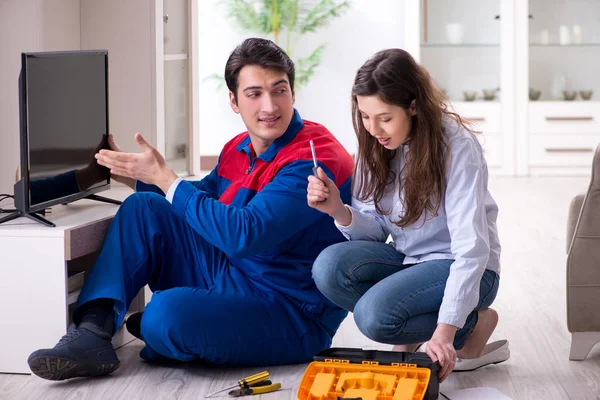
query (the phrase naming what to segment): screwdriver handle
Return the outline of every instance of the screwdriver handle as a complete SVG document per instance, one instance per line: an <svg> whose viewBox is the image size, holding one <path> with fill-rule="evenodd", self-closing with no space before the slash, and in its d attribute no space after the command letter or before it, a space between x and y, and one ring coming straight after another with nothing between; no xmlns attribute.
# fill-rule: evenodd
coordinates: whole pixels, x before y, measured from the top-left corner
<svg viewBox="0 0 600 400"><path fill-rule="evenodd" d="M259 382L269 379L270 377L269 373L266 371L264 371L259 373L243 379L238 381L239 384L242 388L251 386Z"/></svg>
<svg viewBox="0 0 600 400"><path fill-rule="evenodd" d="M259 394L268 393L281 389L281 385L280 383L276 383L271 385L256 387L251 389L253 395Z"/></svg>

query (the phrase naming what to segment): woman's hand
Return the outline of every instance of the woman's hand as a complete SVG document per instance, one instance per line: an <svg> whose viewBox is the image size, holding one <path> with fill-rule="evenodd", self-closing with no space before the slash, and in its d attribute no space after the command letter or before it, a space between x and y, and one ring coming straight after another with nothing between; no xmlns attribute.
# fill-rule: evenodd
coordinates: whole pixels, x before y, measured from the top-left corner
<svg viewBox="0 0 600 400"><path fill-rule="evenodd" d="M453 344L454 337L458 327L446 324L438 324L438 325L431 339L427 342L426 353L429 355L433 362L438 361L441 368L439 374L440 383L444 381L447 378L454 368L457 357Z"/></svg>
<svg viewBox="0 0 600 400"><path fill-rule="evenodd" d="M318 169L318 178L312 175L308 177L307 198L309 206L318 210L331 216L341 225L350 225L352 218L351 214L342 202L339 190L334 181L327 176L320 166Z"/></svg>

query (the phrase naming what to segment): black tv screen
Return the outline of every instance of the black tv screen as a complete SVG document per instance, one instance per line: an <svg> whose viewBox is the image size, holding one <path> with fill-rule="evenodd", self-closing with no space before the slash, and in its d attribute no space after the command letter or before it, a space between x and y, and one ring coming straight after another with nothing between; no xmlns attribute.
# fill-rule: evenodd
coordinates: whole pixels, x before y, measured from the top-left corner
<svg viewBox="0 0 600 400"><path fill-rule="evenodd" d="M26 120L21 123L26 125L26 137L21 140L22 152L21 156L28 159L28 165L22 165L25 182L29 190L29 210L34 210L44 203L68 202L84 195L102 190L110 183L110 175L108 169L95 164L94 154L101 148L107 148L108 122L108 56L106 51L73 51L73 52L27 53L22 54L22 91L22 103ZM74 184L72 173L91 165L96 169L96 179L83 187Z"/></svg>

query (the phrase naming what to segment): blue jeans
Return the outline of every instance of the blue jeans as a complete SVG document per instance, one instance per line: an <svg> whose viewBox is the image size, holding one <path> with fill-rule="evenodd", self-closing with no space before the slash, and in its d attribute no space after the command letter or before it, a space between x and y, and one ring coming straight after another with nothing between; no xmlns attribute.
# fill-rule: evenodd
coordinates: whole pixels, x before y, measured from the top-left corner
<svg viewBox="0 0 600 400"><path fill-rule="evenodd" d="M352 241L335 244L325 249L318 257L313 266L313 277L319 290L334 303L343 308L354 313L355 322L362 333L373 341L391 344L408 344L424 342L431 338L437 326L437 320L452 260L435 260L409 265L403 265L404 255L398 252L393 246L379 242L365 241ZM457 331L453 345L457 350L462 348L477 322L477 310L491 305L497 294L499 283L499 276L491 270L486 270L482 278L480 288L480 300L474 311L470 313L464 326Z"/></svg>
<svg viewBox="0 0 600 400"><path fill-rule="evenodd" d="M226 255L194 231L187 223L172 212L170 203L162 196L146 192L131 195L122 204L107 234L103 248L85 283L79 298L79 306L96 299L105 298L114 300L116 326L120 325L131 302L141 288L148 284L154 293L144 312L141 322L141 333L147 346L140 355L147 359L169 358L184 361L200 359L216 364L238 366L288 364L310 361L315 354L329 347L333 334L317 321L306 316L297 305L282 294L265 290L249 279L231 263Z"/></svg>

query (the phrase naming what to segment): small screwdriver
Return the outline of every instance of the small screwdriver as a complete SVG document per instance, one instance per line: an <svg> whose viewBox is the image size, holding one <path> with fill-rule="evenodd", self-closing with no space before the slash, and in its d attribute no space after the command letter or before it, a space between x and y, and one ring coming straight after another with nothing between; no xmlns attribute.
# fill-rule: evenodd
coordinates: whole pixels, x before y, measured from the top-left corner
<svg viewBox="0 0 600 400"><path fill-rule="evenodd" d="M237 385L234 385L217 391L205 396L205 398L209 398L213 397L217 394L226 391L237 388L238 387L242 389L254 386L260 386L261 383L269 380L270 376L266 370L257 374L239 380Z"/></svg>
<svg viewBox="0 0 600 400"><path fill-rule="evenodd" d="M317 161L316 154L313 141L311 140L310 139L310 144L313 160L314 165L312 169L313 173L315 177L319 178L318 171L318 166Z"/></svg>

